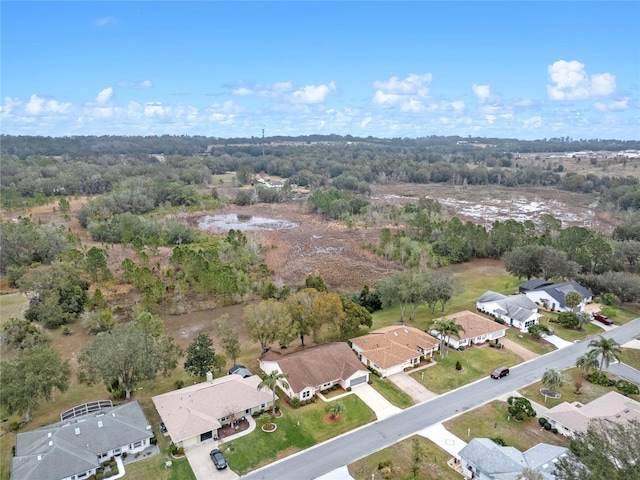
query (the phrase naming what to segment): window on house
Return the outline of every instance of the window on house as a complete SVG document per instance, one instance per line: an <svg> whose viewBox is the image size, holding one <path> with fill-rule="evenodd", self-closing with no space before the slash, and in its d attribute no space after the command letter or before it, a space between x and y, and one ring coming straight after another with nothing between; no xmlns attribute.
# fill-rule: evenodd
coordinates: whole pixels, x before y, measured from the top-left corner
<svg viewBox="0 0 640 480"><path fill-rule="evenodd" d="M302 394L302 398L305 399L309 397L310 397L310 393L312 392L309 391L304 391Z"/></svg>
<svg viewBox="0 0 640 480"><path fill-rule="evenodd" d="M142 446L143 445L143 441L138 441L133 444L133 448L138 448Z"/></svg>

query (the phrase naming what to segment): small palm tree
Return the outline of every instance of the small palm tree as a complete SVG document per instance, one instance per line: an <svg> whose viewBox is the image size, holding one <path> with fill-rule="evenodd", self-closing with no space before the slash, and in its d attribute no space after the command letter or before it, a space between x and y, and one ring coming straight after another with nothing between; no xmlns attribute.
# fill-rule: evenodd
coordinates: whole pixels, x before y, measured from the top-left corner
<svg viewBox="0 0 640 480"><path fill-rule="evenodd" d="M594 350L593 350L577 358L576 363L576 367L584 371L585 374L588 375L599 368L599 364L598 360L597 355Z"/></svg>
<svg viewBox="0 0 640 480"><path fill-rule="evenodd" d="M446 320L438 322L436 326L436 330L440 336L440 357L442 358L443 355L448 352L449 340L452 336L460 339L460 333L465 331L463 327L455 323L455 319L451 320Z"/></svg>
<svg viewBox="0 0 640 480"><path fill-rule="evenodd" d="M339 416L343 413L345 412L345 408L343 404L337 401L330 404L326 406L326 411L329 415L331 419L334 419Z"/></svg>
<svg viewBox="0 0 640 480"><path fill-rule="evenodd" d="M543 375L541 380L542 384L549 388L553 392L557 394L559 392L555 389L561 387L564 383L560 370L554 368L550 368L545 371Z"/></svg>
<svg viewBox="0 0 640 480"><path fill-rule="evenodd" d="M613 339L608 339L600 336L598 339L593 340L589 343L589 347L595 347L588 352L596 357L600 356L600 363L599 370L601 371L606 367L607 369L611 361L619 361L622 352L619 344Z"/></svg>
<svg viewBox="0 0 640 480"><path fill-rule="evenodd" d="M273 395L273 406L274 412L276 405L276 388L279 382L283 388L288 389L290 384L285 380L288 376L288 374L282 373L274 370L258 384L257 389L260 390L264 388L268 388L272 391Z"/></svg>

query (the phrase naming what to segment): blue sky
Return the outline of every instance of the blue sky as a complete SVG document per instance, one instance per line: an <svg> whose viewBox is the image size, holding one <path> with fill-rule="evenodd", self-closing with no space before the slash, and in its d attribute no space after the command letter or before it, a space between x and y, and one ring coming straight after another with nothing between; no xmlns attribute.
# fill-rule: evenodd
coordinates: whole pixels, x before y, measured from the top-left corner
<svg viewBox="0 0 640 480"><path fill-rule="evenodd" d="M62 2L1 1L0 131L16 135L147 135L176 134L237 137L281 135L332 134L383 137L421 137L431 135L462 135L533 139L554 137L640 139L640 2L509 2L347 1L245 2L94 1Z"/></svg>

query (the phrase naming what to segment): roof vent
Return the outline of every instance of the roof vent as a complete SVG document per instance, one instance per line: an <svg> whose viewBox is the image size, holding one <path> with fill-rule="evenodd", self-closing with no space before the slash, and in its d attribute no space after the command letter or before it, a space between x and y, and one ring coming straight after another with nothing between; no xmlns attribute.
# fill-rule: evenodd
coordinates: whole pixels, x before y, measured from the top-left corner
<svg viewBox="0 0 640 480"><path fill-rule="evenodd" d="M37 458L38 462L39 461L42 459L42 455L38 455Z"/></svg>
<svg viewBox="0 0 640 480"><path fill-rule="evenodd" d="M151 430L152 426L151 428L151 425L147 425L146 428L146 430Z"/></svg>
<svg viewBox="0 0 640 480"><path fill-rule="evenodd" d="M404 329L404 331L407 335L409 333L407 329Z"/></svg>
<svg viewBox="0 0 640 480"><path fill-rule="evenodd" d="M98 421L98 428L103 428L103 423L102 421Z"/></svg>
<svg viewBox="0 0 640 480"><path fill-rule="evenodd" d="M75 429L75 433L76 435L80 435L80 428L76 427Z"/></svg>
<svg viewBox="0 0 640 480"><path fill-rule="evenodd" d="M398 337L396 336L398 336L397 332L393 332L394 336Z"/></svg>
<svg viewBox="0 0 640 480"><path fill-rule="evenodd" d="M112 412L112 417L114 417L115 419L116 416L115 412Z"/></svg>
<svg viewBox="0 0 640 480"><path fill-rule="evenodd" d="M50 447L53 446L53 441L49 441L49 445Z"/></svg>
<svg viewBox="0 0 640 480"><path fill-rule="evenodd" d="M48 432L47 437L50 438L51 438L52 434L52 432Z"/></svg>

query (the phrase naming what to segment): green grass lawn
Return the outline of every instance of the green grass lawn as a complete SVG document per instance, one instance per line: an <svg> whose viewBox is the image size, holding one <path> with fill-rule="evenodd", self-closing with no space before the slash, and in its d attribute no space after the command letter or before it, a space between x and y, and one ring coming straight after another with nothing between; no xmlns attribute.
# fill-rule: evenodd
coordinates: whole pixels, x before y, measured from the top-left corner
<svg viewBox="0 0 640 480"><path fill-rule="evenodd" d="M581 330L566 328L557 323L551 323L548 318L557 318L557 315L549 312L544 312L545 316L540 319L540 323L548 327L553 330L556 336L570 342L573 342L596 336L604 332L604 329L592 323L586 323Z"/></svg>
<svg viewBox="0 0 640 480"><path fill-rule="evenodd" d="M222 444L220 448L224 453L231 469L241 475L261 466L349 431L375 420L375 413L355 395L350 395L339 400L345 406L345 412L341 417L339 421L331 422L325 420L325 410L327 403L321 401L294 409L285 404L280 407L284 415L276 420L277 428L275 432L267 433L258 428L249 435Z"/></svg>
<svg viewBox="0 0 640 480"><path fill-rule="evenodd" d="M25 296L20 293L11 293L13 294L0 295L0 323L13 317L18 318L23 318L24 313L28 307L29 301Z"/></svg>
<svg viewBox="0 0 640 480"><path fill-rule="evenodd" d="M380 463L391 462L390 469L391 474L389 478L394 479L410 480L414 478L411 472L413 444L413 440L417 439L424 455L417 478L424 480L457 480L462 477L446 465L451 456L435 444L421 436L413 436L355 462L348 466L349 473L355 480L381 480L385 471L379 468Z"/></svg>
<svg viewBox="0 0 640 480"><path fill-rule="evenodd" d="M621 361L626 364L636 369L640 370L640 349L624 348L623 347L622 352Z"/></svg>
<svg viewBox="0 0 640 480"><path fill-rule="evenodd" d="M415 379L433 392L442 393L449 391L489 375L496 368L502 366L512 366L522 361L521 357L510 351L502 351L486 346L468 348L461 352L452 349L442 360L437 353L434 359L438 364L410 374ZM463 369L459 371L454 368L458 360L461 364Z"/></svg>
<svg viewBox="0 0 640 480"><path fill-rule="evenodd" d="M540 393L540 389L546 388L538 381L520 390L519 393L533 401L541 404L548 408L551 408L563 402L579 402L585 404L601 396L610 391L617 391L616 387L606 387L593 384L587 381L582 371L576 368L572 368L562 372L562 376L564 381L564 385L557 389L562 395L559 399L546 398ZM576 380L581 381L580 395L574 394Z"/></svg>
<svg viewBox="0 0 640 480"><path fill-rule="evenodd" d="M509 328L506 330L507 338L515 342L531 351L540 355L543 355L552 351L555 350L555 346L545 340L537 339L530 334L521 332L515 328Z"/></svg>
<svg viewBox="0 0 640 480"><path fill-rule="evenodd" d="M625 323L638 317L638 312L626 309L610 306L602 305L601 309L601 313L605 315L611 319L615 324L620 325Z"/></svg>
<svg viewBox="0 0 640 480"><path fill-rule="evenodd" d="M508 446L514 447L523 452L541 442L563 446L569 446L569 440L564 436L540 429L537 418L528 418L521 422L510 419L507 402L496 400L458 416L444 423L445 428L467 443L472 439L486 437L490 438L501 437Z"/></svg>
<svg viewBox="0 0 640 480"><path fill-rule="evenodd" d="M386 379L382 379L371 373L369 377L371 379L373 388L377 391L391 403L395 406L403 409L413 405L414 403L411 397L403 391L397 387L393 383Z"/></svg>

